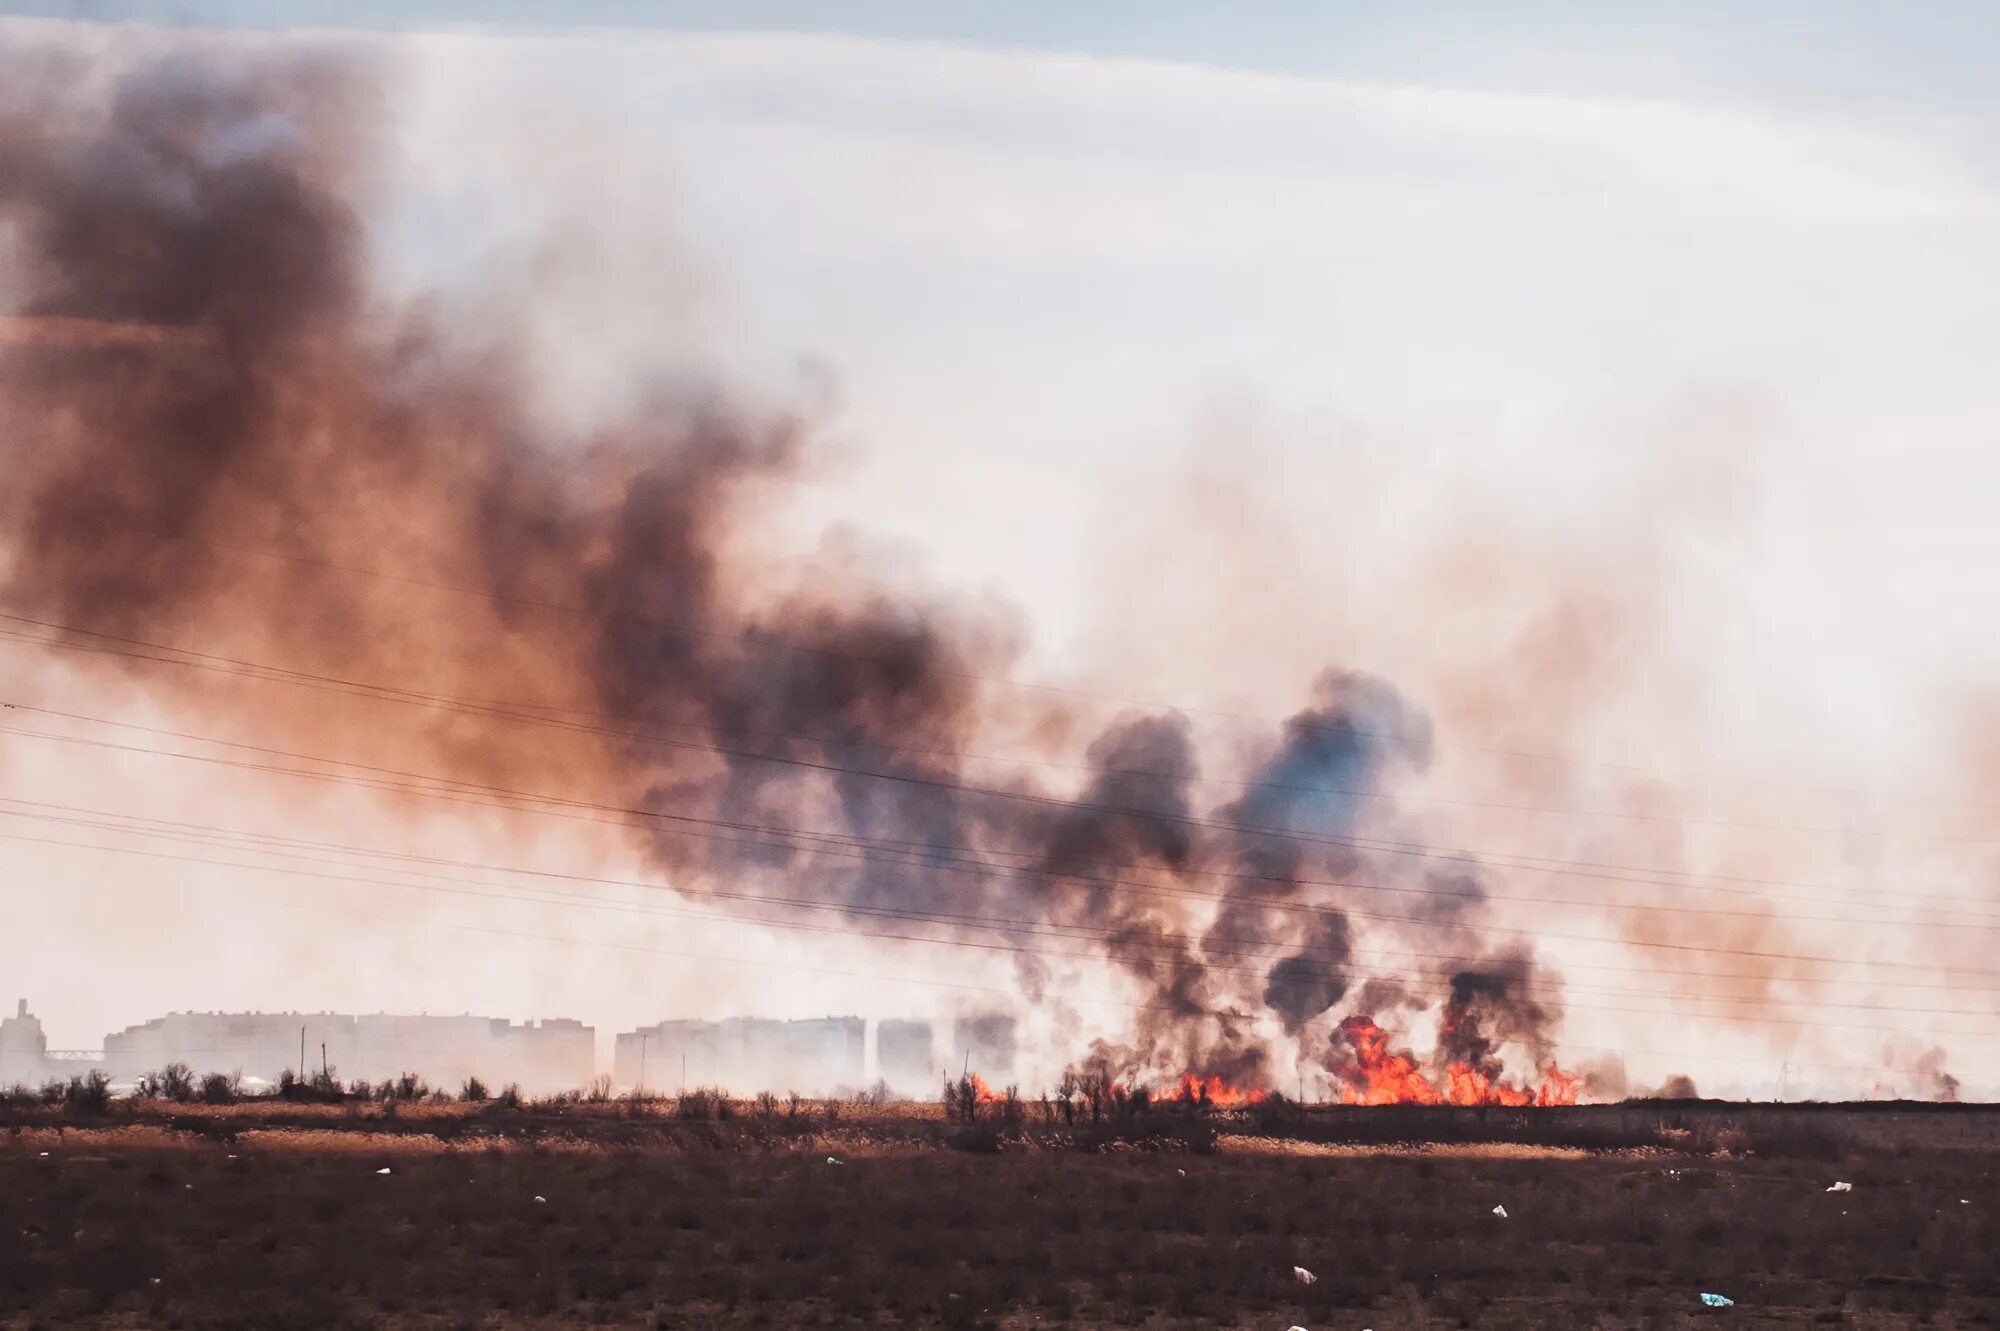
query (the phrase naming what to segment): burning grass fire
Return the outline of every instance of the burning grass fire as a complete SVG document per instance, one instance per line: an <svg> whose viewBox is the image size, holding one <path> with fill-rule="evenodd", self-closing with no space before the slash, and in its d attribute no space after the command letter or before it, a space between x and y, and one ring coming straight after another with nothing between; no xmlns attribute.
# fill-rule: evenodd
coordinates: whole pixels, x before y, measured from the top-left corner
<svg viewBox="0 0 2000 1331"><path fill-rule="evenodd" d="M1415 1055L1393 1047L1391 1037L1372 1018L1356 1015L1341 1021L1338 1032L1352 1060L1336 1068L1342 1102L1357 1105L1423 1104L1533 1106L1573 1105L1577 1102L1581 1078L1550 1063L1537 1085L1505 1083L1498 1062L1473 1063L1449 1059L1436 1079L1427 1076Z"/></svg>

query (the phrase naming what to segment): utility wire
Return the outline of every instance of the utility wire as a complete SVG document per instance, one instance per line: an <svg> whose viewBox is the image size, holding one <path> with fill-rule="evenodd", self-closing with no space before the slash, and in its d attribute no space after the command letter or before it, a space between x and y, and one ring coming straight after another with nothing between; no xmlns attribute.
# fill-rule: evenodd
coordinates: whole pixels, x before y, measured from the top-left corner
<svg viewBox="0 0 2000 1331"><path fill-rule="evenodd" d="M747 760L792 765L837 774L913 784L956 793L1027 801L1047 806L1223 830L1319 845L1337 845L1389 854L1459 862L1480 868L1504 867L1563 876L1772 898L1756 886L1799 887L1809 892L1788 899L1813 900L1813 893L1858 894L1866 889L1836 888L1778 880L1522 855L1385 840L1378 838L1233 823L1150 810L1109 807L1086 801L963 783L952 779L847 766L784 755L758 753L628 731L612 731L511 712L495 705L216 657L200 662L172 660L85 646L83 650L245 674L278 682L477 716L544 725ZM1904 894L1918 901L1929 899L1990 904L1943 894ZM1690 881L1678 882L1627 875L1631 874L1672 874ZM75 719L96 719L15 704L28 710ZM1321 787L1320 793L1341 794L1339 790Z"/></svg>
<svg viewBox="0 0 2000 1331"><path fill-rule="evenodd" d="M511 866L472 863L440 857L411 856L365 848L261 835L259 840L235 841L236 832L172 823L164 830L144 825L164 821L136 817L125 825L116 814L103 815L108 821L0 811L0 815L31 818L62 825L268 855L342 867L357 866L287 848L294 845L404 861L451 866L479 872L511 873L597 886L634 887L650 892L666 890L655 884ZM1004 916L967 915L905 907L889 907L715 889L681 896L788 907L1037 936L1050 936L1104 942L1117 936L1119 929ZM1344 952L1296 945L1282 940L1255 940L1205 934L1201 939L1203 956L1269 957L1276 953L1325 958L1330 964L1323 977L1341 980L1358 968L1420 981L1443 980L1450 974L1439 970L1394 970L1375 961L1363 963ZM1528 981L1520 987L1560 999L1566 992L1641 998L1671 998L1691 1002L1721 1003L1733 1007L1793 1007L1796 1001L1727 994L1670 995L1659 991ZM1810 1000L1813 1008L1893 1012L1905 1014L1992 1017L1993 1012L1961 1008L1922 1008L1899 1004L1865 1004L1828 1000ZM1491 961L1487 958L1383 950L1372 953L1373 958L1404 957L1441 960L1475 966ZM644 913L669 913L677 916L787 927L762 917L648 911ZM628 904L591 896L564 895L553 898L531 898L564 904L575 901L625 910ZM405 869L402 873L449 883L489 887L483 880ZM1183 940L1133 943L1121 940L1121 946L1144 948L1177 956L1183 948ZM1265 975L1262 967L1210 967L1223 973ZM1956 993L1996 993L2000 990L1957 989ZM912 941L946 941L891 934ZM1093 953L1091 959L1118 960ZM233 864L243 869L263 866ZM0 797L10 803L28 803ZM277 849L264 842L279 842ZM50 841L54 845L78 844Z"/></svg>

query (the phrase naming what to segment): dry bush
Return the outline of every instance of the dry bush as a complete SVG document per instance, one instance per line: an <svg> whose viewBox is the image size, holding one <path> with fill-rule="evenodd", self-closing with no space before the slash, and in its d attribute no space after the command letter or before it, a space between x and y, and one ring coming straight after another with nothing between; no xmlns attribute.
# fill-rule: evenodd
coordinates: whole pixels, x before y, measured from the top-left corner
<svg viewBox="0 0 2000 1331"><path fill-rule="evenodd" d="M698 1087L680 1095L675 1102L675 1116L680 1119L695 1121L712 1121L730 1117L730 1102L725 1092L718 1088L708 1087Z"/></svg>
<svg viewBox="0 0 2000 1331"><path fill-rule="evenodd" d="M71 1076L62 1086L62 1103L65 1114L72 1116L101 1116L108 1113L110 1105L109 1079L101 1070L92 1069L84 1073Z"/></svg>

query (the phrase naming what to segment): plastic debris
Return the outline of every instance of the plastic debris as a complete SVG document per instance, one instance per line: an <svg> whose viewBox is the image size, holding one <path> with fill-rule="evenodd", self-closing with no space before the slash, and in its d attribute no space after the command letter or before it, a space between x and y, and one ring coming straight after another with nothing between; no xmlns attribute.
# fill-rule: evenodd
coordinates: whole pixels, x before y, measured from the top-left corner
<svg viewBox="0 0 2000 1331"><path fill-rule="evenodd" d="M391 1168L386 1166L374 1171L379 1175L389 1175L393 1172Z"/></svg>
<svg viewBox="0 0 2000 1331"><path fill-rule="evenodd" d="M1734 1306L1734 1300L1717 1293L1704 1292L1700 1294L1700 1299L1703 1304L1710 1307L1725 1308Z"/></svg>
<svg viewBox="0 0 2000 1331"><path fill-rule="evenodd" d="M1846 1193L1853 1191L1853 1186L1850 1182L1842 1181L1836 1181L1825 1190L1830 1193Z"/></svg>
<svg viewBox="0 0 2000 1331"><path fill-rule="evenodd" d="M539 1204L546 1204L546 1198L541 1195L535 1195L533 1198L534 1203Z"/></svg>
<svg viewBox="0 0 2000 1331"><path fill-rule="evenodd" d="M844 1163L835 1156L828 1156L825 1162L829 1165L839 1165Z"/></svg>
<svg viewBox="0 0 2000 1331"><path fill-rule="evenodd" d="M1497 1205L1492 1209L1492 1214L1503 1219L1508 1218L1508 1213L1504 1205Z"/></svg>
<svg viewBox="0 0 2000 1331"><path fill-rule="evenodd" d="M1295 1266L1291 1269L1296 1280L1303 1285L1309 1286L1315 1283L1317 1279L1315 1274L1300 1266Z"/></svg>

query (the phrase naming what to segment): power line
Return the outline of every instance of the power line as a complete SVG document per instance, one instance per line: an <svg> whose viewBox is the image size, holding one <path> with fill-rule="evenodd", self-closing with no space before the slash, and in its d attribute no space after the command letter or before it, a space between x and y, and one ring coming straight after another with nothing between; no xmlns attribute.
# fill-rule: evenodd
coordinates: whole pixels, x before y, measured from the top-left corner
<svg viewBox="0 0 2000 1331"><path fill-rule="evenodd" d="M0 707L8 707L70 719L171 737L248 751L353 769L371 774L348 782L383 789L390 789L467 803L481 803L490 807L517 807L523 801L573 809L590 809L630 817L699 825L713 825L808 839L829 839L838 845L849 843L845 833L829 833L791 827L770 827L756 823L737 823L662 811L587 801L487 785L424 773L417 773L340 759L336 759L226 739L221 739L122 721L29 705L25 703L0 703ZM1634 909L1648 913L1703 913L1707 915L1736 915L1753 919L1781 919L1776 915L1754 911L1723 911L1714 907L1693 907L1689 905L1665 905L1661 903L1623 903L1619 901L1578 901L1564 897L1524 897L1510 893L1499 895L1461 891L1445 891L1433 885L1415 885L1411 883L1370 883L1356 879L1291 879L1223 869L1199 869L1186 869L1187 874L1239 881L1265 881L1293 889L1297 887L1332 887L1362 891L1383 891L1430 898L1461 899L1475 903L1490 901L1513 901L1517 903L1539 903L1543 905L1581 905L1590 909ZM1099 877L1065 869L1050 869L1036 865L1006 865L982 859L966 859L943 854L944 849L969 849L931 843L916 848L916 843L901 843L914 847L923 858L918 861L907 861L930 867L940 867L949 861L971 865L986 875L1001 873L1015 873L1040 877L1064 877L1081 881L1098 881L1122 887L1197 899L1221 899L1215 894ZM0 727L0 731L43 739L148 753L249 769L322 779L334 779L330 773L312 773L288 767L250 763L195 753L182 753L138 745L125 745L76 735ZM1337 907L1346 913L1404 923L1418 923L1432 927L1483 927L1471 921L1407 915L1390 915L1376 911L1363 911L1357 907ZM1231 899L1250 899L1280 909L1314 909L1310 903L1299 903L1287 897L1237 895ZM1797 917L1787 917L1803 921L1817 919L1823 923L1896 923L1896 921L1873 921L1851 917ZM1702 947L1677 943L1649 943L1645 941L1632 941L1632 945L1703 951ZM1603 941L1607 943L1621 943L1627 939L1605 939L1601 937L1579 937L1575 935L1547 935L1541 937L1567 937L1572 941ZM1780 959L1812 959L1812 957L1793 957L1784 953L1763 953L1759 951L1740 951L1739 955L1755 955ZM851 842L894 847L894 842L854 837ZM394 777L408 781L426 781L427 785L410 786L380 777ZM482 795L496 795L497 799L463 799L467 792ZM563 815L552 809L533 809L529 810L546 815ZM1999 922L1965 927L2000 927ZM1882 965L1914 965L1914 963L1882 963ZM1493 925L1502 931L1523 932ZM1937 913L1936 907L1921 907ZM1916 921L1916 923L1938 923L1938 921ZM604 821L604 819L584 819L584 821ZM1824 961L1833 961L1827 957L1819 957Z"/></svg>
<svg viewBox="0 0 2000 1331"><path fill-rule="evenodd" d="M834 747L1104 775L1180 781L1395 803L1415 803L1493 812L1510 812L1827 836L1848 836L1847 829L1691 817L1683 815L1523 804L1346 787L1205 776L979 753L940 746L899 744L888 740L847 736L832 737L727 725L712 718L684 721L653 716L639 717L538 703L470 698L408 689L239 659L0 611L0 620L174 655L147 655L3 630L0 638L27 644L246 676L307 687L325 687L359 696L474 712L500 719L636 740L673 743L643 732L613 729L538 713L758 739L804 742ZM1318 727L1318 732L1339 733L1338 727ZM1349 733L1366 736L1367 731L1353 727Z"/></svg>
<svg viewBox="0 0 2000 1331"><path fill-rule="evenodd" d="M1095 953L1064 951L954 938L939 938L793 921L763 920L743 921L725 914L669 910L642 905L562 896L520 895L268 865L253 865L137 848L86 844L0 832L0 839L252 871L531 904L574 906L620 913L728 924L747 923L794 932L866 937L881 941L911 942L1005 954L1100 962L1110 960ZM1815 1029L1839 1029L1891 1035L1908 1035L1907 1028L1819 1020L1803 1020L1730 1014L1731 1022ZM1679 1015L1668 1009L1591 1004L1591 1011L1653 1017ZM1917 1009L1886 1007L1877 1009L1911 1015L1987 1015L1962 1009ZM1206 973L1264 977L1263 968L1205 964ZM1937 1032L1950 1037L1979 1036L1979 1031ZM1713 1020L1718 1014L1698 1012L1689 1015Z"/></svg>
<svg viewBox="0 0 2000 1331"><path fill-rule="evenodd" d="M349 575L372 578L451 594L587 619L640 624L691 639L712 639L740 649L746 636L785 651L868 664L882 664L882 658L820 645L795 642L755 625L740 635L696 628L655 615L604 611L500 592L492 588L451 583L174 532L131 526L130 530L159 539L197 545ZM1136 699L1098 691L1024 681L940 668L939 674L967 681L1153 711L1173 711L1265 726L1303 725L1308 729L1319 729L1295 718L1279 718ZM1553 754L1474 745L1440 743L1426 732L1357 730L1353 732L1371 738L1405 743L1420 739L1440 747L1567 766L1594 766L1646 775L1638 765L1581 760Z"/></svg>
<svg viewBox="0 0 2000 1331"><path fill-rule="evenodd" d="M0 727L0 733L340 783L490 807L521 808L543 816L570 817L561 808L580 808L650 820L741 828L780 835L829 838L830 834L729 823L691 816L569 799L374 766L71 713L0 703L0 707L10 707L268 755L353 769L370 775L350 776L173 751L71 735ZM1922 963L1848 959L1660 941L1551 933L1456 919L1388 914L1347 906L1323 906L1258 896L1246 903L1269 909L1316 911L1330 908L1355 917L1431 927L1515 934L1535 938L1793 961L1922 969L1939 973L2000 977L2000 972ZM1100 878L1063 870L973 862L988 877L1007 873L1081 881L1216 901L1215 895ZM1311 886L1366 890L1389 890L1387 885L1331 880L1283 880L1286 886ZM920 864L929 868L949 857L927 856ZM1675 910L1671 907L1637 907L1627 904L1627 908ZM498 796L498 800L467 798L471 795ZM425 783L410 786L388 778ZM1255 880L1258 875L1229 875L1221 875Z"/></svg>
<svg viewBox="0 0 2000 1331"><path fill-rule="evenodd" d="M180 830L160 831L143 825L168 821L134 816L127 821L140 826L121 826L116 820L124 815L106 814L111 823L0 811L8 816L37 818L60 824L169 840L182 840L221 849L242 850L319 863L353 866L290 850L228 841L231 836L250 835L289 845L455 867L483 872L512 873L598 886L635 887L650 892L663 890L656 884L513 866L474 863L442 857L416 856L333 843L311 842L262 834L240 834L221 829L205 829L195 825L168 823L169 828L213 833L208 837L186 835ZM1036 936L1066 937L1099 942L1109 941L1119 931L1114 927L1096 927L1004 916L978 916L905 907L889 907L763 894L704 889L699 895L704 898L818 910L961 927L971 927ZM1202 936L1203 956L1269 956L1277 952L1329 958L1335 968L1322 974L1340 977L1361 966L1347 955L1286 942ZM1729 994L1668 995L1655 990L1636 990L1530 981L1522 987L1552 996L1576 991L1610 996L1676 998L1684 1001L1721 1003L1732 1006L1794 1006L1793 1002ZM1953 1015L1987 1017L1994 1013L1962 1008L1921 1008L1892 1004L1863 1004L1829 1000L1812 1000L1814 1008L1894 1012L1911 1015ZM1442 960L1476 966L1489 959L1443 954L1383 950L1373 956ZM745 922L776 927L789 927L761 917L734 917L656 911L638 906L628 907L646 913L667 913L682 917ZM1413 970L1396 972L1373 961L1367 967L1377 973L1397 973L1400 979L1435 980L1446 978L1445 972ZM405 869L418 877L483 887L494 886L478 880ZM587 897L554 897L556 905L574 901L625 910L629 904ZM1262 967L1209 967L1219 973L1265 975ZM1179 942L1161 941L1154 949L1179 954ZM925 942L947 941L904 935L869 935ZM1108 960L1118 958L1094 954L1054 954ZM1696 974L1705 979L1724 978L1695 972L1653 972L1667 974ZM247 870L269 867L216 861ZM1953 991L1994 993L2000 990L1960 988ZM508 897L513 900L549 901L553 899ZM1215 943L1241 945L1237 947L1214 948ZM9 803L34 803L3 797ZM41 840L2 834L14 839ZM77 844L51 841L55 846ZM120 851L119 847L100 847L105 850ZM1815 1021L1797 1024L1823 1025Z"/></svg>
<svg viewBox="0 0 2000 1331"><path fill-rule="evenodd" d="M1053 807L1165 822L1319 845L1336 845L1388 854L1457 861L1481 868L1496 867L1649 886L1690 887L1704 891L1772 898L1772 894L1751 887L1797 887L1821 893L1858 894L1864 890L1731 875L1698 875L1694 872L1390 841L1377 838L1233 823L1151 810L1106 806L1087 801L968 784L955 780L847 766L784 755L757 753L629 731L610 730L510 712L497 705L216 657L193 663L155 657L135 658L188 665L381 700L646 742L673 748L922 786L964 795L990 796ZM25 710L71 719L98 720L76 714L15 704ZM1682 883L1626 875L1635 874L1673 874L1690 880ZM1986 904L1969 898L1930 893L1935 899ZM1978 839L1925 837L1920 839L1988 843ZM1336 788L1307 788L1337 795ZM37 645L63 645L32 638ZM1216 872L1193 868L1190 873ZM1922 900L1925 894L1904 894Z"/></svg>

